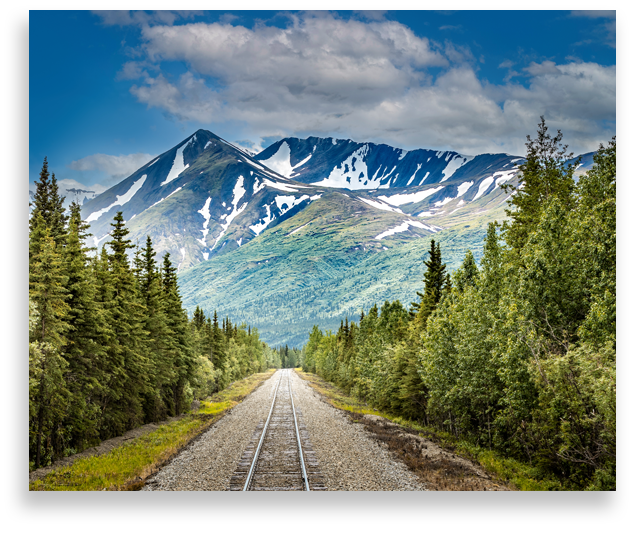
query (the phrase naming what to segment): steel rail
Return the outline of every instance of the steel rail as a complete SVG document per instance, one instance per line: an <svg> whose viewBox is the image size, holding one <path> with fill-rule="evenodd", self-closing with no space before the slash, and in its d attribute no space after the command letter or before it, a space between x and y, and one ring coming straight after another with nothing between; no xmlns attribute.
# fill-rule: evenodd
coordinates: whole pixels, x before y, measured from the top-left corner
<svg viewBox="0 0 643 540"><path fill-rule="evenodd" d="M275 390L275 392L269 414L265 423L260 440L257 447L252 464L242 491L246 491L252 478L256 464L263 442L271 417L276 399L279 389L283 375L283 371L281 371L280 378Z"/></svg>
<svg viewBox="0 0 643 540"><path fill-rule="evenodd" d="M289 369L288 375L288 379L289 391L291 399L292 410L295 423L295 432L296 432L298 448L302 471L302 477L304 481L305 485L306 491L310 491L306 470L303 453L300 440L298 424L297 420L297 416L294 404L291 382L291 374Z"/></svg>

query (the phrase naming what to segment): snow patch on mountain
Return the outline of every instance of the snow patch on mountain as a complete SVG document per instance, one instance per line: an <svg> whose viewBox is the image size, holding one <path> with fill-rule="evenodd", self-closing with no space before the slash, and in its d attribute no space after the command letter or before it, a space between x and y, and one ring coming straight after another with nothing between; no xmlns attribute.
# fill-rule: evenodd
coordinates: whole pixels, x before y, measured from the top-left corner
<svg viewBox="0 0 643 540"><path fill-rule="evenodd" d="M101 216L116 206L122 206L129 202L139 189L141 188L147 177L145 173L140 179L136 181L124 195L116 195L116 201L107 207L101 210L94 212L88 217L86 221L89 222L96 220Z"/></svg>
<svg viewBox="0 0 643 540"><path fill-rule="evenodd" d="M468 156L455 155L455 157L452 157L443 171L443 177L440 181L440 183L445 181L449 178L462 166L468 161L474 157Z"/></svg>
<svg viewBox="0 0 643 540"><path fill-rule="evenodd" d="M458 186L458 190L457 197L460 197L464 195L474 183L475 182L471 181L469 182L465 182L461 184Z"/></svg>
<svg viewBox="0 0 643 540"><path fill-rule="evenodd" d="M514 177L518 171L518 169L512 169L505 171L501 171L494 173L494 177L498 176L495 182L495 189L506 182Z"/></svg>
<svg viewBox="0 0 643 540"><path fill-rule="evenodd" d="M435 232L432 227L430 227L420 222L412 220L405 220L402 224L392 228L380 234L375 237L376 240L380 240L386 237L397 233L402 232L409 230L409 226L411 226Z"/></svg>
<svg viewBox="0 0 643 540"><path fill-rule="evenodd" d="M422 164L420 163L421 164L417 164L417 166L416 170L410 178L408 182L407 181L407 186L409 186L413 181L416 175L420 168L421 168Z"/></svg>
<svg viewBox="0 0 643 540"><path fill-rule="evenodd" d="M246 192L246 191L243 185L244 181L244 178L241 174L238 178L233 191L232 211L227 215L222 216L221 219L225 219L225 224L219 224L223 229L215 241L212 250L216 246L227 230L234 218L243 212L249 203L245 202L239 209L237 205Z"/></svg>
<svg viewBox="0 0 643 540"><path fill-rule="evenodd" d="M293 171L290 160L291 156L291 152L290 147L285 140L281 145L278 150L273 156L266 160L260 160L260 162L274 171L287 178L290 177Z"/></svg>
<svg viewBox="0 0 643 540"><path fill-rule="evenodd" d="M175 179L185 170L189 167L189 164L185 164L184 159L183 150L195 139L194 135L190 140L187 141L184 145L177 149L174 160L173 165L166 179L162 183L161 181L161 186L165 185L169 183Z"/></svg>
<svg viewBox="0 0 643 540"><path fill-rule="evenodd" d="M149 207L151 208L159 204L176 193L181 190L183 186L181 186L175 190L166 197L162 198L158 201L156 202L152 205Z"/></svg>
<svg viewBox="0 0 643 540"><path fill-rule="evenodd" d="M436 206L440 207L445 205L451 201L455 199L456 198L451 198L447 197L441 201L435 203L435 207Z"/></svg>
<svg viewBox="0 0 643 540"><path fill-rule="evenodd" d="M291 192L297 192L299 191L296 186L281 183L272 181L268 179L264 179L264 184L268 186L282 191Z"/></svg>
<svg viewBox="0 0 643 540"><path fill-rule="evenodd" d="M413 193L403 194L397 194L390 196L379 196L377 198L395 206L401 206L401 205L419 202L444 188L444 186L441 186Z"/></svg>
<svg viewBox="0 0 643 540"><path fill-rule="evenodd" d="M391 212L396 212L404 215L404 212L398 208L393 208L386 204L371 200L358 197L361 201L375 208Z"/></svg>
<svg viewBox="0 0 643 540"><path fill-rule="evenodd" d="M332 170L328 177L311 185L341 188L353 190L367 189L380 186L375 178L369 178L367 166L364 160L369 151L369 145L362 145L349 156L339 165Z"/></svg>
<svg viewBox="0 0 643 540"><path fill-rule="evenodd" d="M421 186L427 178L429 176L430 172L431 171L427 172L419 184Z"/></svg>
<svg viewBox="0 0 643 540"><path fill-rule="evenodd" d="M479 186L478 191L476 195L473 199L472 201L474 201L483 196L485 192L488 188L494 181L494 177L493 175L484 179Z"/></svg>
<svg viewBox="0 0 643 540"><path fill-rule="evenodd" d="M262 219L256 224L248 227L253 231L255 235L259 235L277 216L272 216L269 203L263 206L266 208L267 214L266 218Z"/></svg>
<svg viewBox="0 0 643 540"><path fill-rule="evenodd" d="M211 215L209 209L212 198L208 197L202 209L197 212L202 215L205 221L202 229L203 239L196 239L206 248L206 239L208 231L208 227Z"/></svg>
<svg viewBox="0 0 643 540"><path fill-rule="evenodd" d="M305 164L312 156L312 153L309 155L301 161L294 166L293 165L293 170L298 168ZM291 175L292 177L292 174Z"/></svg>
<svg viewBox="0 0 643 540"><path fill-rule="evenodd" d="M275 196L275 202L280 213L280 215L283 215L289 211L293 207L299 204L305 200L311 198L307 195L303 195L298 198L292 195L288 196ZM281 207L286 206L285 210Z"/></svg>

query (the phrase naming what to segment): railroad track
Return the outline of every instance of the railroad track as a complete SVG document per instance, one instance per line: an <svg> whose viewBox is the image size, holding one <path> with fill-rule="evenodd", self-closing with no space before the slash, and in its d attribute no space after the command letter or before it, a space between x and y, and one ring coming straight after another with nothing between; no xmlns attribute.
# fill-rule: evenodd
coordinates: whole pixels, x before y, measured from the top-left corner
<svg viewBox="0 0 643 540"><path fill-rule="evenodd" d="M259 423L231 479L229 491L314 491L325 490L323 478L313 451L304 422L294 403L290 370L280 370L279 380L272 397L270 410L265 421Z"/></svg>

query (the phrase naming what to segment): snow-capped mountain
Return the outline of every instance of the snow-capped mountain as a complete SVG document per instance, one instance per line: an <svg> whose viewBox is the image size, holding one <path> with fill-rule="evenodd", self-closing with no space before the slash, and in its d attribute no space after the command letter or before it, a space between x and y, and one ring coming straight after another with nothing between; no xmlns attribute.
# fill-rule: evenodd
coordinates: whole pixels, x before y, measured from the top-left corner
<svg viewBox="0 0 643 540"><path fill-rule="evenodd" d="M257 161L241 149L205 130L199 130L173 148L157 157L120 183L86 203L82 208L83 218L90 224L94 245L99 246L107 239L115 212L122 211L132 238L144 242L146 234L151 236L158 252L169 251L174 262L182 269L208 259L212 255L236 248L258 235L271 223L280 221L321 196L316 188L288 180Z"/></svg>
<svg viewBox="0 0 643 540"><path fill-rule="evenodd" d="M327 138L287 139L279 141L255 156L206 130L199 130L171 149L155 158L117 185L89 200L82 207L83 218L90 224L94 246L99 247L107 239L115 212L122 211L132 238L142 245L149 234L159 255L169 250L173 262L182 270L239 248L266 230L293 216L322 197L338 190L369 213L370 219L381 221L381 231L364 241L402 240L412 232L414 237L432 234L446 226L438 221L456 212L464 215L471 204L481 199L494 201L493 205L501 204L498 187L503 183L514 179L521 158L505 155L462 156L454 152L423 150L406 151L388 146ZM473 207L479 213L480 203Z"/></svg>
<svg viewBox="0 0 643 540"><path fill-rule="evenodd" d="M306 184L355 190L375 189L408 188L443 183L449 180L468 179L491 168L495 171L512 169L520 158L506 154L467 156L451 151L440 151L420 149L408 151L383 144L363 143L339 139L310 137L306 139L286 138L273 144L255 156L257 160L286 177Z"/></svg>

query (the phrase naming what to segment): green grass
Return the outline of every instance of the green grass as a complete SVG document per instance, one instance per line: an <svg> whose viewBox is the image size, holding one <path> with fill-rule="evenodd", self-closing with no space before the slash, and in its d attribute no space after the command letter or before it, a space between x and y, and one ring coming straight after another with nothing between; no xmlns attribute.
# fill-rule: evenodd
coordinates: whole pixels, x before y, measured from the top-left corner
<svg viewBox="0 0 643 540"><path fill-rule="evenodd" d="M311 386L325 397L336 408L353 413L376 415L387 419L401 426L413 429L420 435L463 457L479 463L484 469L494 477L522 491L548 491L565 489L561 481L524 462L503 456L496 451L480 447L467 441L459 440L450 434L370 407L367 403L348 395L335 385L314 374L302 372L301 368L295 369L300 377L310 382Z"/></svg>
<svg viewBox="0 0 643 540"><path fill-rule="evenodd" d="M125 490L141 486L144 479L158 470L157 467L172 457L191 440L199 434L213 422L215 417L202 418L196 415L162 426L152 433L143 436L130 443L121 446L102 456L79 459L70 466L55 470L42 479L30 483L29 489L33 491L69 491Z"/></svg>
<svg viewBox="0 0 643 540"><path fill-rule="evenodd" d="M78 459L72 465L58 469L50 473L41 480L30 482L29 489L33 491L85 491L108 490L138 490L144 485L145 479L157 471L192 440L202 433L226 412L231 409L274 373L273 369L266 372L255 374L234 383L224 390L201 402L201 406L198 411L158 428L153 432L140 437L115 449L104 455Z"/></svg>

